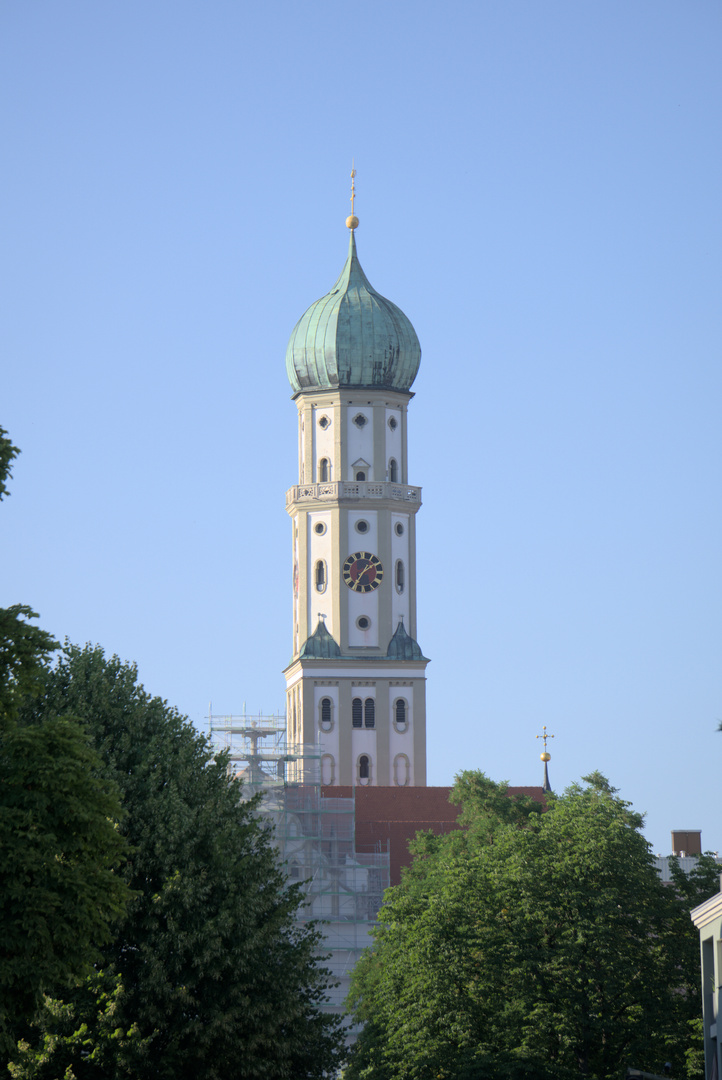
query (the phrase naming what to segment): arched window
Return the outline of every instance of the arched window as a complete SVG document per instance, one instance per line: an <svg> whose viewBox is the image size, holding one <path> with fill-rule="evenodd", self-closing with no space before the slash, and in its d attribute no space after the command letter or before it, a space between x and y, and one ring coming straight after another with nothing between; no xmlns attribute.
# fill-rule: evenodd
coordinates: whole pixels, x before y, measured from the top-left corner
<svg viewBox="0 0 722 1080"><path fill-rule="evenodd" d="M319 463L319 482L328 482L330 479L330 464L328 458L322 458Z"/></svg>
<svg viewBox="0 0 722 1080"><path fill-rule="evenodd" d="M366 481L366 475L365 471L360 470L355 473L355 481Z"/></svg>
<svg viewBox="0 0 722 1080"><path fill-rule="evenodd" d="M390 482L394 483L398 482L398 465L395 459L391 458L389 461L388 472Z"/></svg>
<svg viewBox="0 0 722 1080"><path fill-rule="evenodd" d="M325 785L333 785L335 781L335 762L334 757L330 754L323 754L321 760L321 782Z"/></svg>
<svg viewBox="0 0 722 1080"><path fill-rule="evenodd" d="M315 565L315 587L318 592L323 593L326 588L326 566L324 560L318 560Z"/></svg>
<svg viewBox="0 0 722 1080"><path fill-rule="evenodd" d="M410 779L410 764L408 756L402 753L395 756L393 766L394 785L398 786L408 786Z"/></svg>
<svg viewBox="0 0 722 1080"><path fill-rule="evenodd" d="M324 697L320 700L319 707L319 714L320 712L319 722L321 729L326 732L331 731L333 727L333 700L329 697Z"/></svg>
<svg viewBox="0 0 722 1080"><path fill-rule="evenodd" d="M365 700L364 707L364 724L366 728L375 728L375 702L373 698L370 697Z"/></svg>
<svg viewBox="0 0 722 1080"><path fill-rule="evenodd" d="M352 726L355 728L362 728L363 708L363 704L361 698L354 698L352 702Z"/></svg>
<svg viewBox="0 0 722 1080"><path fill-rule="evenodd" d="M407 730L408 722L408 707L405 698L397 698L394 704L394 725L397 731L404 732Z"/></svg>
<svg viewBox="0 0 722 1080"><path fill-rule="evenodd" d="M405 585L405 581L404 564L402 560L397 560L395 567L395 583L396 589L399 594L403 593Z"/></svg>
<svg viewBox="0 0 722 1080"><path fill-rule="evenodd" d="M371 765L369 755L360 755L358 762L358 775L360 780L365 781L370 780L370 771Z"/></svg>

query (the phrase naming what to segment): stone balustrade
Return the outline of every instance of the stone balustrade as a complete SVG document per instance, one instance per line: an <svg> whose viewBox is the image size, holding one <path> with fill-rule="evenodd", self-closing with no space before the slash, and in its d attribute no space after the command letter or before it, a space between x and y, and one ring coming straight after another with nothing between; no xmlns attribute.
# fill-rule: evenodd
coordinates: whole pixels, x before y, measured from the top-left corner
<svg viewBox="0 0 722 1080"><path fill-rule="evenodd" d="M421 488L392 482L362 481L339 481L335 482L323 482L294 486L287 491L286 500L287 506L307 500L313 501L378 500L388 500L411 504L417 507L421 505Z"/></svg>

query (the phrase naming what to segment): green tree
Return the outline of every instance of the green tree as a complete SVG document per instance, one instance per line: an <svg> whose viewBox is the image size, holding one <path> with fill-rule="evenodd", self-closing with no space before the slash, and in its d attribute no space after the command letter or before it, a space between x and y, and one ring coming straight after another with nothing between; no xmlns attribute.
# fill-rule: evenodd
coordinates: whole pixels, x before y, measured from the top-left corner
<svg viewBox="0 0 722 1080"><path fill-rule="evenodd" d="M113 943L104 949L104 970L118 981L111 1012L113 1038L108 1039L108 991L87 983L49 1006L38 1027L38 1037L21 1048L15 1059L16 1076L48 1080L71 1074L81 1080L131 1076L137 1078L193 1077L202 1080L245 1078L318 1077L335 1070L341 1058L339 1023L321 1010L329 976L315 960L320 935L295 924L301 892L287 885L268 830L259 820L253 803L241 801L240 784L229 776L227 760L214 757L208 744L184 717L138 685L136 668L105 657L100 649L69 647L47 678L44 693L27 711L28 724L78 713L87 723L108 775L120 788L126 813L121 828L132 848L124 873L135 897Z"/></svg>
<svg viewBox="0 0 722 1080"><path fill-rule="evenodd" d="M37 616L28 606L18 604L0 610L0 926L0 1064L6 1057L45 992L61 989L91 970L100 946L112 939L111 924L122 915L130 892L116 872L127 846L114 825L121 812L118 791L110 779L100 775L102 764L76 717L50 718L27 727L19 718L23 703L39 692L47 671L48 659L58 645L50 635L28 621ZM0 500L6 495L10 464L18 452L0 428Z"/></svg>
<svg viewBox="0 0 722 1080"><path fill-rule="evenodd" d="M11 474L11 468L13 460L17 457L20 451L17 447L12 444L7 432L4 428L0 427L0 501L9 493L7 490L7 481Z"/></svg>
<svg viewBox="0 0 722 1080"><path fill-rule="evenodd" d="M661 1074L665 1060L672 1060L674 1076L683 1073L688 1021L698 1006L688 993L694 978L683 972L685 953L679 942L681 898L662 884L641 831L642 821L598 773L558 797L548 796L546 813L520 815L503 807L490 828L487 795L481 818L474 794L485 790L486 779L463 773L455 793L463 799L469 832L421 844L421 856L400 886L388 892L372 950L363 957L355 972L351 998L358 1019L366 1023L347 1074L352 1078L420 1080L453 1077L535 1076L617 1078L628 1063Z"/></svg>

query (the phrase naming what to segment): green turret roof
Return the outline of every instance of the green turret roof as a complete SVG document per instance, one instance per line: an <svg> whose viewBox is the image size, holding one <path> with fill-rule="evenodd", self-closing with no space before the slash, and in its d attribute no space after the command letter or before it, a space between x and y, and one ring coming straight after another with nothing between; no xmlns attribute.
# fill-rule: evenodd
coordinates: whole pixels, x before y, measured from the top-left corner
<svg viewBox="0 0 722 1080"><path fill-rule="evenodd" d="M418 371L421 354L419 342L412 324L400 309L373 289L365 275L358 260L354 234L352 229L347 261L333 289L310 307L297 323L290 338L286 355L287 374L295 393L309 389L332 389L340 387L376 387L408 391Z"/></svg>
<svg viewBox="0 0 722 1080"><path fill-rule="evenodd" d="M387 657L396 659L415 660L421 660L426 659L423 655L421 649L418 644L406 631L403 622L403 618L401 618L398 626L389 644L387 651Z"/></svg>
<svg viewBox="0 0 722 1080"><path fill-rule="evenodd" d="M317 659L340 658L342 654L340 649L334 638L329 633L323 619L319 619L316 629L312 635L304 642L299 654L300 658L311 659Z"/></svg>

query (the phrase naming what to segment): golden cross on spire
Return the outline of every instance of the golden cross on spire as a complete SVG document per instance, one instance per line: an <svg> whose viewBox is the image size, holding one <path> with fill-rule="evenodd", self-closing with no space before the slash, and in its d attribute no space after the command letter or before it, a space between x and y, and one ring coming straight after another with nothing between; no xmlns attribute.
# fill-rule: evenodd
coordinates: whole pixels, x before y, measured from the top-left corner
<svg viewBox="0 0 722 1080"><path fill-rule="evenodd" d="M351 183L351 215L346 220L346 224L349 229L353 230L357 227L359 223L358 219L355 215L355 200L356 196L355 189L355 180L356 172L353 159L352 160Z"/></svg>
<svg viewBox="0 0 722 1080"><path fill-rule="evenodd" d="M548 752L547 751L547 740L556 736L552 735L548 735L546 725L543 725L543 735L537 735L536 738L543 738L544 753Z"/></svg>

